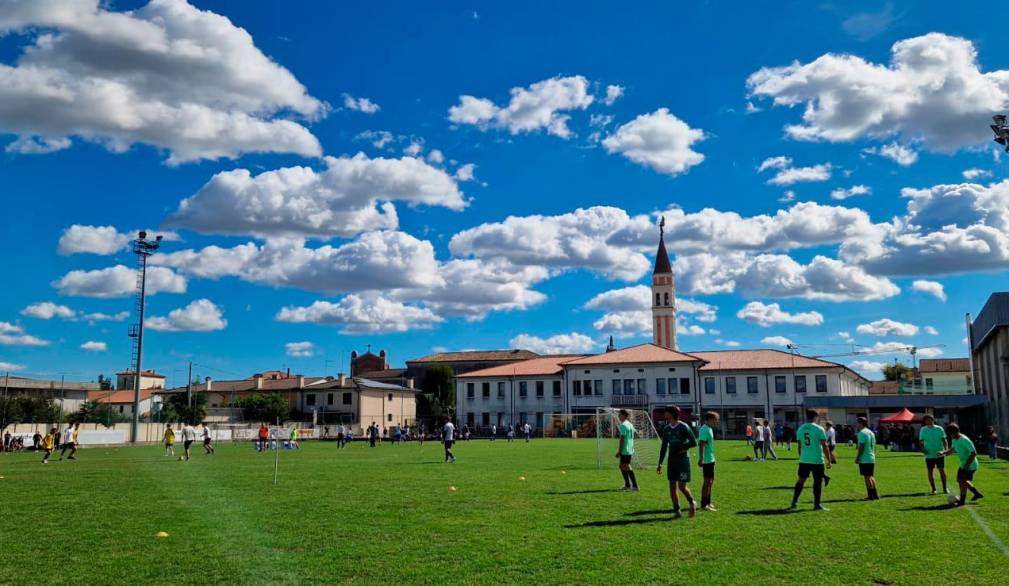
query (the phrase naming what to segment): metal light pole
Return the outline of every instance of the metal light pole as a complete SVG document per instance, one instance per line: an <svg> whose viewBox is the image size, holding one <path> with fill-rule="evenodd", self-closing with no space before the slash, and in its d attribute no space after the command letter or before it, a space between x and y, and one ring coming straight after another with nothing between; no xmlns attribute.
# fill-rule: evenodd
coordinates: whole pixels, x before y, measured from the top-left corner
<svg viewBox="0 0 1009 586"><path fill-rule="evenodd" d="M159 235L152 241L147 239L146 231L139 231L137 239L133 241L133 252L138 256L138 265L136 309L138 320L131 329L129 334L134 340L134 377L133 381L134 393L131 433L131 443L137 443L138 439L141 381L142 377L142 360L146 283L146 276L147 258L159 248L163 236Z"/></svg>
<svg viewBox="0 0 1009 586"><path fill-rule="evenodd" d="M796 422L801 421L798 411L797 400L797 393L795 373L795 352L798 347L794 344L790 343L786 345L791 355L791 371L793 391L793 409L795 413Z"/></svg>

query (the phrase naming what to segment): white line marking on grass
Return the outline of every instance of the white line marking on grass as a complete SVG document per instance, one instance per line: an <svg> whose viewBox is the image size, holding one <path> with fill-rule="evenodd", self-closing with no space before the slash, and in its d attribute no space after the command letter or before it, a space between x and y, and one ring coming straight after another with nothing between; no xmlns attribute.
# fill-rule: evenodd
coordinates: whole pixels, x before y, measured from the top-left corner
<svg viewBox="0 0 1009 586"><path fill-rule="evenodd" d="M982 530L997 548L1009 559L1009 549L991 529L981 516L972 508L969 508L968 511L972 517Z"/></svg>

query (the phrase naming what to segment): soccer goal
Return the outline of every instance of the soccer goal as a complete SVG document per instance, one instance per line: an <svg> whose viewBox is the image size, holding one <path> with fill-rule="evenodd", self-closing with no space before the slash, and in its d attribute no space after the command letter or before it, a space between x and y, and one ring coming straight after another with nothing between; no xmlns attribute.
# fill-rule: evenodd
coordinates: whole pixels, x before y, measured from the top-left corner
<svg viewBox="0 0 1009 586"><path fill-rule="evenodd" d="M641 410L627 409L629 415L628 419L636 430L634 447L635 453L632 462L635 469L653 468L657 466L660 443L658 432L648 412ZM596 452L598 469L616 467L619 463L616 454L619 447L619 438L618 427L620 423L618 416L620 409L610 408L599 408L596 413L595 422L595 428L597 447Z"/></svg>

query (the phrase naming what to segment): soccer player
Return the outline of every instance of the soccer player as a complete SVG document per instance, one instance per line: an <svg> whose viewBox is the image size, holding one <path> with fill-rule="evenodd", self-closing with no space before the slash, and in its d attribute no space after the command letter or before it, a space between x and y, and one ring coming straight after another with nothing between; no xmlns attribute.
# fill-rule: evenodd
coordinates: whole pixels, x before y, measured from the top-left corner
<svg viewBox="0 0 1009 586"><path fill-rule="evenodd" d="M163 439L166 450L165 456L173 456L176 454L174 452L175 434L171 424L166 424L166 428L164 434Z"/></svg>
<svg viewBox="0 0 1009 586"><path fill-rule="evenodd" d="M196 434L195 430L190 423L186 422L182 430L182 435L184 443L184 457L186 461L189 461L191 456L191 447L196 438Z"/></svg>
<svg viewBox="0 0 1009 586"><path fill-rule="evenodd" d="M42 447L44 451L44 456L42 462L43 464L47 464L50 456L55 449L56 441L58 434L58 428L54 427L50 429L49 433L45 435L42 441Z"/></svg>
<svg viewBox="0 0 1009 586"><path fill-rule="evenodd" d="M745 433L747 444L753 444L753 426L748 423L745 430Z"/></svg>
<svg viewBox="0 0 1009 586"><path fill-rule="evenodd" d="M857 424L858 429L857 438L857 451L855 462L859 466L859 471L864 480L868 496L863 500L879 500L875 477L874 478L876 440L875 435L868 427L868 420L864 417L857 417Z"/></svg>
<svg viewBox="0 0 1009 586"><path fill-rule="evenodd" d="M919 439L921 443L927 469L928 478L931 489L931 494L936 495L936 487L934 477L934 470L938 468L942 484L943 493L948 495L947 477L944 467L944 452L949 449L946 433L941 426L935 425L934 417L927 413L923 418L924 423L919 432Z"/></svg>
<svg viewBox="0 0 1009 586"><path fill-rule="evenodd" d="M761 424L761 420L754 420L756 427L752 429L753 450L754 454L753 460L754 462L762 460L762 456L764 443L764 428Z"/></svg>
<svg viewBox="0 0 1009 586"><path fill-rule="evenodd" d="M527 421L523 426L523 430L525 442L529 444L531 437L531 426Z"/></svg>
<svg viewBox="0 0 1009 586"><path fill-rule="evenodd" d="M497 432L497 427L496 425L492 425L491 430L491 435L490 440L495 442L496 438Z"/></svg>
<svg viewBox="0 0 1009 586"><path fill-rule="evenodd" d="M829 510L820 503L825 476L825 470L831 467L830 453L828 447L826 430L815 422L819 414L814 410L809 408L806 412L806 422L796 431L796 437L799 449L799 468L790 509L797 509L798 501L808 477L812 474L814 479L814 510L821 511Z"/></svg>
<svg viewBox="0 0 1009 586"><path fill-rule="evenodd" d="M445 463L454 463L456 459L452 451L455 438L455 425L446 417L442 432L442 436L445 453Z"/></svg>
<svg viewBox="0 0 1009 586"><path fill-rule="evenodd" d="M64 455L69 448L70 454L67 460L76 460L77 447L80 427L80 423L75 423L72 427L68 428L64 438L64 444L61 453L60 460L63 460Z"/></svg>
<svg viewBox="0 0 1009 586"><path fill-rule="evenodd" d="M202 437L206 455L215 455L215 448L211 445L212 441L211 434L209 428L205 422L203 422L202 427Z"/></svg>
<svg viewBox="0 0 1009 586"><path fill-rule="evenodd" d="M668 449L669 455L667 473L670 496L673 506L673 520L682 518L677 492L678 489L687 500L689 505L689 517L694 517L696 513L696 505L688 484L691 477L691 469L688 449L697 445L696 438L688 425L679 420L680 412L679 408L675 406L665 407L664 415L667 422L660 433L662 441L657 472L661 474L663 461Z"/></svg>
<svg viewBox="0 0 1009 586"><path fill-rule="evenodd" d="M762 450L762 457L765 462L769 453L775 461L778 459L774 449L773 434L774 432L770 422L766 418L763 422L764 432L763 431L764 442Z"/></svg>
<svg viewBox="0 0 1009 586"><path fill-rule="evenodd" d="M974 444L966 435L961 433L956 423L950 423L946 429L947 434L952 439L950 448L944 451L943 455L957 454L960 463L957 473L957 479L960 490L960 496L957 507L965 505L968 489L972 494L972 502L983 498L983 494L978 491L973 483L974 476L979 467L976 450Z"/></svg>
<svg viewBox="0 0 1009 586"><path fill-rule="evenodd" d="M705 423L699 430L697 438L698 446L698 463L702 469L703 479L701 505L701 510L713 512L717 511L712 504L712 491L715 475L715 454L713 429L718 425L719 417L718 412L710 411L705 414Z"/></svg>
<svg viewBox="0 0 1009 586"><path fill-rule="evenodd" d="M832 421L825 421L825 430L827 434L827 444L829 451L831 464L837 464L836 455L836 429Z"/></svg>
<svg viewBox="0 0 1009 586"><path fill-rule="evenodd" d="M258 436L259 440L257 446L258 451L265 452L268 448L269 435L270 435L269 429L265 423L261 423L261 425L258 431Z"/></svg>
<svg viewBox="0 0 1009 586"><path fill-rule="evenodd" d="M632 465L632 461L634 456L634 444L636 431L632 423L628 420L629 414L626 410L621 409L618 414L618 418L620 422L618 426L619 444L616 456L619 460L619 466L624 482L623 491L639 491Z"/></svg>
<svg viewBox="0 0 1009 586"><path fill-rule="evenodd" d="M507 442L510 443L514 440L515 436L515 426L511 423L508 428L507 435Z"/></svg>
<svg viewBox="0 0 1009 586"><path fill-rule="evenodd" d="M292 427L290 434L289 440L290 448L293 449L300 449L297 440L297 427Z"/></svg>

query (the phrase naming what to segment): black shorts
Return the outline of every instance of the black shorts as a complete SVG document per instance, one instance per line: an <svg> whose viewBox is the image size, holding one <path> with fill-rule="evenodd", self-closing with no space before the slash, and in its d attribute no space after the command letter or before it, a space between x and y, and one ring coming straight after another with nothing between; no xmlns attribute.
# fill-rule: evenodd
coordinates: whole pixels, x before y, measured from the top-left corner
<svg viewBox="0 0 1009 586"><path fill-rule="evenodd" d="M811 473L815 480L821 480L825 475L825 464L815 464L799 463L798 476L805 481Z"/></svg>
<svg viewBox="0 0 1009 586"><path fill-rule="evenodd" d="M184 442L184 449L189 450L194 440L187 440L185 441Z"/></svg>
<svg viewBox="0 0 1009 586"><path fill-rule="evenodd" d="M712 463L702 464L702 474L704 479L714 479L715 475L715 464L713 461Z"/></svg>
<svg viewBox="0 0 1009 586"><path fill-rule="evenodd" d="M759 440L754 442L754 447L757 449L761 449L763 446L764 442Z"/></svg>
<svg viewBox="0 0 1009 586"><path fill-rule="evenodd" d="M454 440L446 440L445 439L444 444L446 450L451 449L454 443Z"/></svg>
<svg viewBox="0 0 1009 586"><path fill-rule="evenodd" d="M860 475L865 476L874 476L875 463L860 463L858 464Z"/></svg>
<svg viewBox="0 0 1009 586"><path fill-rule="evenodd" d="M63 448L65 449L74 450L76 446L75 442L68 442L64 444Z"/></svg>
<svg viewBox="0 0 1009 586"><path fill-rule="evenodd" d="M671 482L690 482L691 478L691 466L689 460L684 460L682 461L671 461L667 469L667 479Z"/></svg>
<svg viewBox="0 0 1009 586"><path fill-rule="evenodd" d="M976 470L969 470L962 468L958 468L957 475L957 481L972 481L975 474Z"/></svg>
<svg viewBox="0 0 1009 586"><path fill-rule="evenodd" d="M203 439L203 444L206 446L211 444L211 438L208 437Z"/></svg>
<svg viewBox="0 0 1009 586"><path fill-rule="evenodd" d="M630 465L632 462L633 456L631 455L625 455L621 454L619 458L620 464L623 465Z"/></svg>
<svg viewBox="0 0 1009 586"><path fill-rule="evenodd" d="M930 471L937 468L944 471L944 457L940 457L934 458L925 458L925 462L928 470Z"/></svg>

